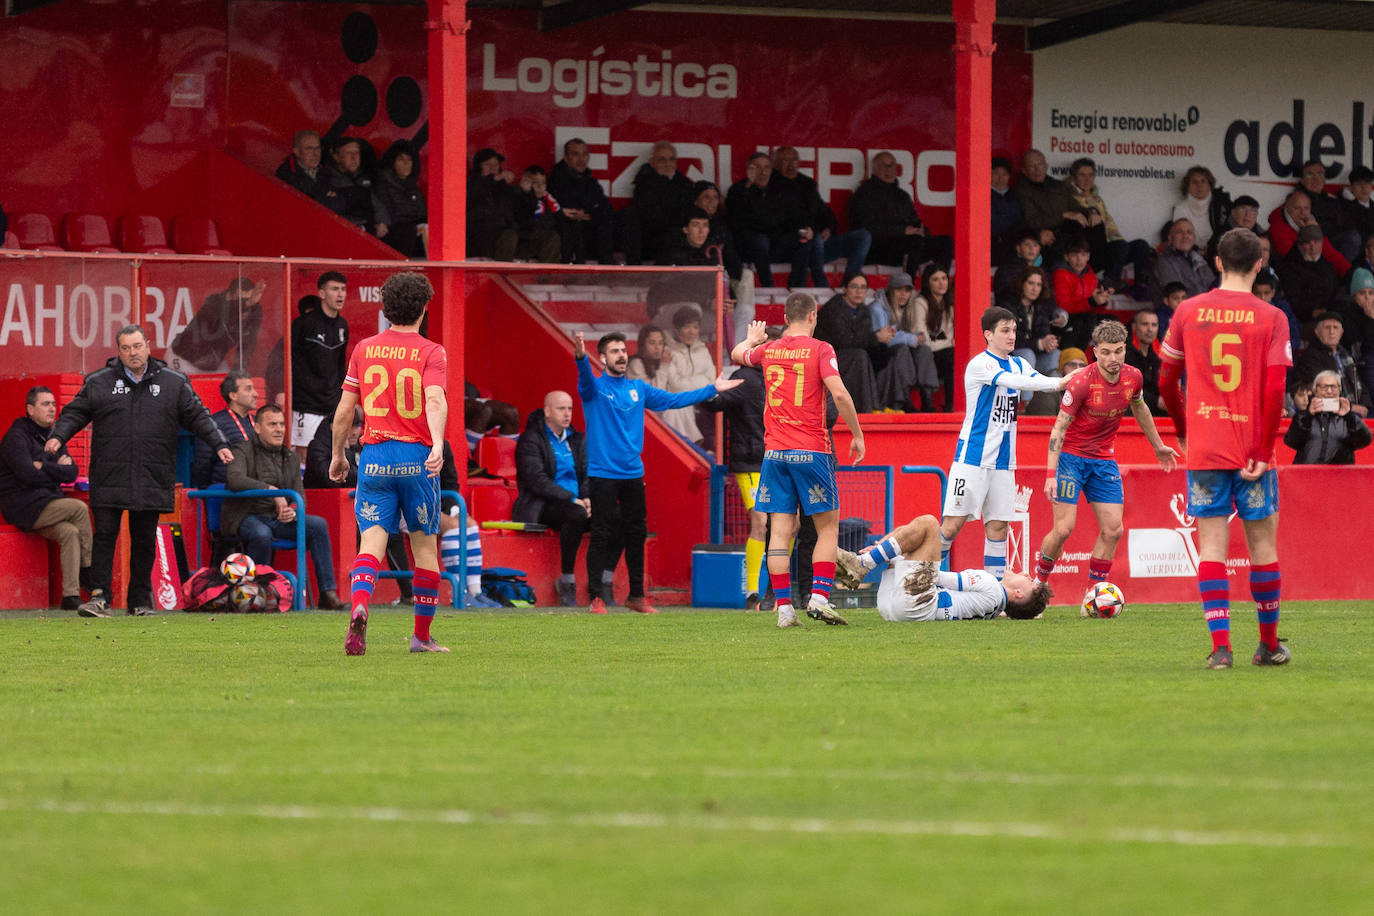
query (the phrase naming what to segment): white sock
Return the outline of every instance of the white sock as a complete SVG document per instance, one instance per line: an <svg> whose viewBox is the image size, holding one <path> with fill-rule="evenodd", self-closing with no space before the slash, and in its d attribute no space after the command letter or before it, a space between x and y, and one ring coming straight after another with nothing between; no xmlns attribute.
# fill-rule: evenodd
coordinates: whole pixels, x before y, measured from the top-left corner
<svg viewBox="0 0 1374 916"><path fill-rule="evenodd" d="M984 569L994 575L999 582L1003 579L1006 568L1007 546L1007 539L995 540L985 537L984 562Z"/></svg>

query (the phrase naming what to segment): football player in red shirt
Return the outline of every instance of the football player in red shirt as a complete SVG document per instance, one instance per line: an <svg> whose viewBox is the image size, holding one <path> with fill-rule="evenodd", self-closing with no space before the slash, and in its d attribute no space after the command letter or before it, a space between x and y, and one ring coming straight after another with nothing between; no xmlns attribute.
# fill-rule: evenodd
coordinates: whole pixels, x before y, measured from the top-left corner
<svg viewBox="0 0 1374 916"><path fill-rule="evenodd" d="M1250 558L1250 589L1257 608L1261 643L1251 659L1254 665L1283 665L1291 655L1277 638L1281 583L1277 551L1278 491L1273 452L1284 400L1285 373L1293 361L1287 322L1281 311L1251 294L1252 284L1264 258L1260 240L1250 230L1237 228L1224 233L1218 245L1217 263L1223 277L1219 288L1184 301L1173 319L1161 348L1161 395L1176 426L1179 446L1188 463L1188 512L1197 518L1199 545L1198 581L1204 612L1213 643L1208 668L1231 668L1232 654L1229 635L1228 518L1233 509L1242 519ZM1180 381L1185 370L1187 378L1186 405Z"/></svg>
<svg viewBox="0 0 1374 916"><path fill-rule="evenodd" d="M770 579L777 599L778 627L798 626L791 600L788 545L795 532L797 509L812 517L818 534L813 554L813 582L807 615L832 625L848 623L828 604L834 580L838 541L838 493L835 478L835 461L825 420L825 394L828 390L853 437L850 446L851 463L858 464L864 456L864 440L852 400L840 377L832 345L812 337L818 314L816 300L806 293L792 293L785 302L786 331L780 339L766 343L766 324L760 321L751 322L746 339L735 346L730 356L738 364L763 368L765 389L765 450L755 508L770 515L771 533L767 556Z"/></svg>
<svg viewBox="0 0 1374 916"><path fill-rule="evenodd" d="M449 652L431 637L430 628L438 602L439 472L443 463L443 433L447 415L445 390L446 354L443 347L419 335L419 327L434 291L423 273L403 272L391 275L381 286L382 313L392 327L357 344L350 357L341 398L333 420L333 455L329 476L342 483L350 468L344 452L356 404L361 400L364 420L355 509L361 541L351 576L352 610L345 650L348 655L364 655L369 606L380 562L390 534L398 530L398 518L405 518L414 564L415 627L410 652Z"/></svg>
<svg viewBox="0 0 1374 916"><path fill-rule="evenodd" d="M1097 518L1099 531L1089 563L1089 588L1108 579L1116 547L1122 533L1123 493L1120 472L1114 457L1114 439L1127 410L1135 416L1164 471L1173 471L1179 455L1162 441L1143 397L1143 376L1139 369L1124 364L1128 333L1123 323L1109 318L1096 325L1091 338L1096 362L1074 376L1065 389L1057 419L1049 440L1045 494L1052 502L1053 526L1042 541L1034 581L1046 584L1064 544L1074 529L1080 493L1086 500Z"/></svg>

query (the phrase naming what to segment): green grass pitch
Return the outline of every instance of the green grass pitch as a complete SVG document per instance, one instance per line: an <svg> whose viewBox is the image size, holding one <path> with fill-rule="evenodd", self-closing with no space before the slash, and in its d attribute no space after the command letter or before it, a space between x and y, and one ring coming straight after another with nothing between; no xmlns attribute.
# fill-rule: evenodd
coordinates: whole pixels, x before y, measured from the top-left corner
<svg viewBox="0 0 1374 916"><path fill-rule="evenodd" d="M1080 620L1075 609L1053 608L1042 621L884 624L873 611L851 612L851 627L777 631L772 614L671 610L655 617L545 613L440 613L434 633L454 654L412 657L406 650L411 617L396 610L374 613L366 657L344 657L345 617L333 614L82 620L69 616L0 618L0 909L7 913L1081 913L1370 913L1374 885L1374 602L1288 604L1281 627L1295 658L1287 669L1253 668L1254 610L1238 599L1233 617L1236 669L1204 671L1208 635L1196 606L1132 606L1116 621Z"/></svg>

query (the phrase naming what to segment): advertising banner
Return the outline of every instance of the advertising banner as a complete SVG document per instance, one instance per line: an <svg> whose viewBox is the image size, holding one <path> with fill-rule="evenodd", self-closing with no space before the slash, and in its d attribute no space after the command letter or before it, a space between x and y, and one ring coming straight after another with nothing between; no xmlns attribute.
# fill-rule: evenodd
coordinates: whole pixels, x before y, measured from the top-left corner
<svg viewBox="0 0 1374 916"><path fill-rule="evenodd" d="M1098 188L1124 236L1158 242L1160 230L1180 199L1183 174L1195 163L1208 167L1231 198L1249 194L1260 202L1260 226L1297 181L1304 160L1322 159L1331 186L1343 186L1352 167L1374 165L1374 107L1364 97L1374 72L1366 33L1148 23L1136 25L1036 51L1033 143L1046 154L1053 174L1063 176L1073 159L1088 157L1096 162Z"/></svg>

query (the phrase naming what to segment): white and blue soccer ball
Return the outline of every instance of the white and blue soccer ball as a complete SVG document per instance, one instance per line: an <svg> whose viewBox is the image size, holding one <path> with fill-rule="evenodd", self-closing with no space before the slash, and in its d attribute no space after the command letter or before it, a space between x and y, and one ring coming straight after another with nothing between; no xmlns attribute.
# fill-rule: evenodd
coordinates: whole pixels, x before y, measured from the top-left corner
<svg viewBox="0 0 1374 916"><path fill-rule="evenodd" d="M1124 595L1117 585L1107 582L1101 582L1092 584L1087 590L1083 599L1081 616L1096 618L1115 618L1124 610Z"/></svg>

